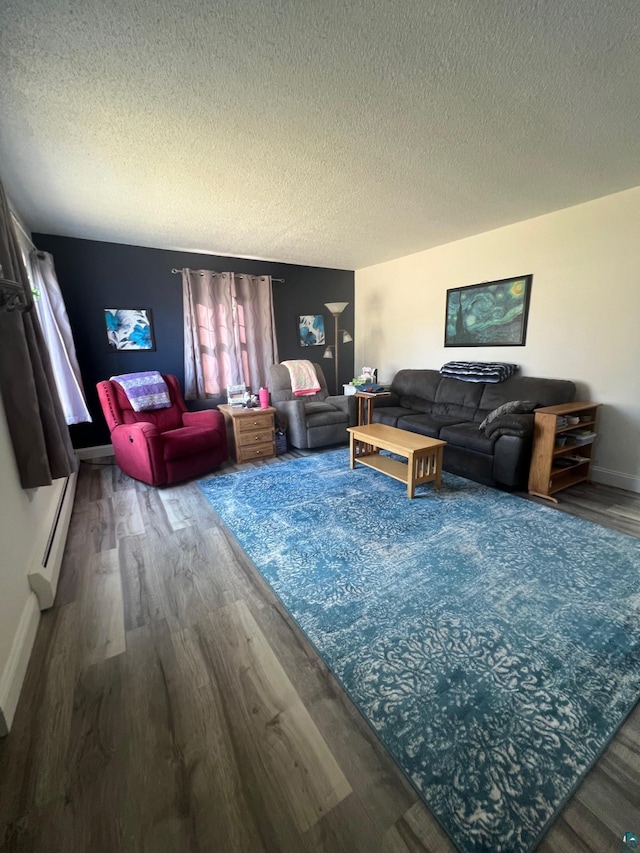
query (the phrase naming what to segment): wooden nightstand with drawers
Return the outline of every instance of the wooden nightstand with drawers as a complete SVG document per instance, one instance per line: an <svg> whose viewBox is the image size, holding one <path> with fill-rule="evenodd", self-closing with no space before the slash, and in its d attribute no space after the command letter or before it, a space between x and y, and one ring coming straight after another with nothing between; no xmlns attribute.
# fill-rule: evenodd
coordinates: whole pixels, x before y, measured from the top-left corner
<svg viewBox="0 0 640 853"><path fill-rule="evenodd" d="M262 408L247 408L231 406L227 404L217 406L224 416L227 428L229 448L231 454L237 463L241 463L257 459L271 458L275 456L275 432L274 417L276 409L272 407Z"/></svg>

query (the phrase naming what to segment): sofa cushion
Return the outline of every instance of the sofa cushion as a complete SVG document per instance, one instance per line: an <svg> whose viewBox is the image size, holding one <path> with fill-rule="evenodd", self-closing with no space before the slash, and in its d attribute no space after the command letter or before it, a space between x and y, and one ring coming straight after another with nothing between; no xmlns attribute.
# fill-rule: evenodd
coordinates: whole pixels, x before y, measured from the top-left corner
<svg viewBox="0 0 640 853"><path fill-rule="evenodd" d="M379 408L375 405L373 413L373 423L380 423L391 426L396 426L399 419L405 416L415 414L415 410L399 406L384 406Z"/></svg>
<svg viewBox="0 0 640 853"><path fill-rule="evenodd" d="M328 403L316 401L304 402L305 413L307 416L324 412L336 412L336 407Z"/></svg>
<svg viewBox="0 0 640 853"><path fill-rule="evenodd" d="M413 432L433 438L439 438L440 431L445 427L455 423L459 423L459 419L455 418L450 418L430 413L425 413L417 415L415 414L401 417L396 424L398 428ZM473 428L477 431L477 426Z"/></svg>
<svg viewBox="0 0 640 853"><path fill-rule="evenodd" d="M517 401L513 400L505 403L498 407L488 414L480 424L478 429L484 431L492 422L505 415L518 414L527 414L532 412L538 406L537 402L529 401Z"/></svg>
<svg viewBox="0 0 640 853"><path fill-rule="evenodd" d="M465 448L477 452L489 454L493 454L494 444L497 438L488 438L485 433L480 431L475 423L460 423L449 426L443 427L440 433L439 438L451 445Z"/></svg>
<svg viewBox="0 0 640 853"><path fill-rule="evenodd" d="M400 406L412 412L431 412L433 407L433 402L424 398L411 396L402 396L400 399Z"/></svg>
<svg viewBox="0 0 640 853"><path fill-rule="evenodd" d="M348 414L334 407L329 407L320 411L315 411L312 413L307 413L306 420L306 424L307 430L316 427L320 427L332 425L343 424L346 430L349 422Z"/></svg>
<svg viewBox="0 0 640 853"><path fill-rule="evenodd" d="M480 403L483 394L484 386L448 377L443 377L437 389L434 405L432 409L434 414L455 418L458 422L465 421L472 421Z"/></svg>
<svg viewBox="0 0 640 853"><path fill-rule="evenodd" d="M433 402L439 385L442 379L439 371L433 370L404 369L398 371L392 380L391 391L396 393L400 397L415 398L427 402Z"/></svg>
<svg viewBox="0 0 640 853"><path fill-rule="evenodd" d="M162 432L179 428L182 423L181 413L182 409L177 405L173 405L173 398L171 407L158 410L135 412L132 408L124 389L117 383L113 382L111 387L115 395L116 402L120 410L121 421L126 424L142 422L152 423Z"/></svg>
<svg viewBox="0 0 640 853"><path fill-rule="evenodd" d="M485 385L479 405L479 409L484 412L478 420L482 421L488 413L504 403L516 400L535 400L540 407L555 405L572 401L576 390L575 384L571 381L528 377L516 375L501 383L490 385Z"/></svg>
<svg viewBox="0 0 640 853"><path fill-rule="evenodd" d="M162 433L164 461L168 461L177 459L198 453L203 453L208 451L219 442L219 434L210 429L204 429L200 427L184 427L172 430Z"/></svg>

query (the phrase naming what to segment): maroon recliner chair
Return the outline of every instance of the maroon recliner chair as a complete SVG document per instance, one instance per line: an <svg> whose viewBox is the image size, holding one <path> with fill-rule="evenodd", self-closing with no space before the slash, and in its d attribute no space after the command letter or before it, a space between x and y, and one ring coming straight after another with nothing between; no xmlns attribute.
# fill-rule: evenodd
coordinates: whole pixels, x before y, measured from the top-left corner
<svg viewBox="0 0 640 853"><path fill-rule="evenodd" d="M188 412L176 376L163 374L172 403L171 407L152 411L134 411L125 392L118 383L107 380L97 383L98 395L110 433L117 463L122 471L133 478L154 486L168 485L206 473L217 467L228 458L227 436L224 418L220 411L209 410Z"/></svg>

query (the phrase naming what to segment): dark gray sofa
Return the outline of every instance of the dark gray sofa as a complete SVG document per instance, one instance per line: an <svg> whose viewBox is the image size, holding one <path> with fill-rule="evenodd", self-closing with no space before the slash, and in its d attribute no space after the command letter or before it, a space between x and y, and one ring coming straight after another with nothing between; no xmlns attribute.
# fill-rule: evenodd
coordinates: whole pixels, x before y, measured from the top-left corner
<svg viewBox="0 0 640 853"><path fill-rule="evenodd" d="M488 414L503 404L512 401L532 401L540 407L571 402L577 389L572 381L518 376L513 376L500 383L475 383L443 376L436 370L403 369L396 374L391 385L391 395L374 399L373 421L389 425L446 441L443 465L445 470L482 483L510 489L524 488L527 482L533 431L533 414L510 414L498 419L484 432L478 427Z"/></svg>

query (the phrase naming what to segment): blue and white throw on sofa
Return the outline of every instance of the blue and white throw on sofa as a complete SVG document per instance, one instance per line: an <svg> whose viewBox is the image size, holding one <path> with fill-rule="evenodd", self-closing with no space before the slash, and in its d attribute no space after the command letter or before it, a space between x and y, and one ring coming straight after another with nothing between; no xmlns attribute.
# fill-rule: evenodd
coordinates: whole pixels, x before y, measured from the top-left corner
<svg viewBox="0 0 640 853"><path fill-rule="evenodd" d="M439 371L442 375L470 382L498 383L504 381L517 372L518 365L511 363L467 361L450 361L443 365Z"/></svg>

